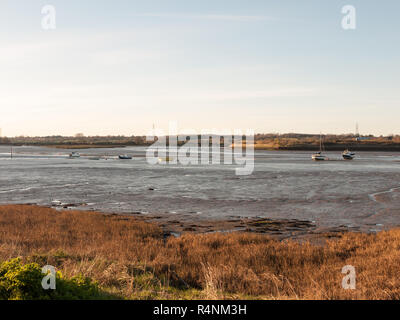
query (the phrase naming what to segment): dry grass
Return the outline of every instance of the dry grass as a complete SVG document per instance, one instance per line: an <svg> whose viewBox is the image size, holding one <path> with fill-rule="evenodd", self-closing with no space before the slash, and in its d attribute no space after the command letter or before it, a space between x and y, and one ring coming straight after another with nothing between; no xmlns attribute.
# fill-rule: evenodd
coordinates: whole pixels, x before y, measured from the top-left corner
<svg viewBox="0 0 400 320"><path fill-rule="evenodd" d="M30 206L0 206L0 261L20 256L27 261L35 261L42 264L52 264L68 275L83 274L97 280L102 288L126 298L144 299L243 298L284 299L400 299L400 229L372 235L347 233L341 239L327 242L325 246L275 241L265 236L250 234L216 234L202 235L186 234L179 238L164 239L162 232L157 226L127 217L77 211L59 212L53 209ZM342 277L341 268L349 264L355 266L357 273L357 290L344 290L341 286Z"/></svg>

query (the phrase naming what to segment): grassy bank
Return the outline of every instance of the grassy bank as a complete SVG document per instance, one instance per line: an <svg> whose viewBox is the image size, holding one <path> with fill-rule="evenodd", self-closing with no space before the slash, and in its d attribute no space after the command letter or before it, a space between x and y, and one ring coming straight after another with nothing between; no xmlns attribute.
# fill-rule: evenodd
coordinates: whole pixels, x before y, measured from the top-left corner
<svg viewBox="0 0 400 320"><path fill-rule="evenodd" d="M60 212L49 208L13 205L0 207L0 261L6 261L19 256L24 264L53 265L68 279L79 277L91 279L105 296L112 298L143 299L213 299L217 298L228 299L242 298L275 299L400 299L400 230L392 230L374 235L347 233L338 240L328 242L323 246L296 243L291 241L280 242L261 235L235 233L231 234L210 234L202 235L186 234L178 238L164 238L164 234L157 226L129 217L77 211ZM353 265L357 272L357 290L344 290L341 286L342 277L341 270L344 265Z"/></svg>

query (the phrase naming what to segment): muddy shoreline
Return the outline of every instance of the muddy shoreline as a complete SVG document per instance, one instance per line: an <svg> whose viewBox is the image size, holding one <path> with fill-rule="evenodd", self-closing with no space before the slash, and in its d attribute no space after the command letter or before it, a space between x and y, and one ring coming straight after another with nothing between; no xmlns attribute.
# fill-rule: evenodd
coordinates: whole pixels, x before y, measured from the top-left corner
<svg viewBox="0 0 400 320"><path fill-rule="evenodd" d="M165 215L149 214L145 215L135 214L135 218L144 221L157 224L163 230L166 237L171 236L178 237L186 233L198 234L223 233L241 232L265 235L277 240L282 241L288 239L300 241L308 241L314 243L322 243L327 239L340 238L342 233L351 232L362 232L358 227L349 227L344 225L336 227L318 227L315 222L311 221L292 219L274 219L262 217L236 217L234 216L223 219L198 219L194 220L189 217L178 217L175 215Z"/></svg>
<svg viewBox="0 0 400 320"><path fill-rule="evenodd" d="M265 235L277 240L282 241L288 239L304 242L306 241L316 244L323 244L327 239L340 238L343 233L350 232L366 232L357 227L351 227L343 225L335 227L323 227L319 226L313 221L294 219L276 219L261 217L242 217L232 216L225 218L195 218L191 215L166 213L162 214L135 212L128 213L114 212L105 212L94 210L85 210L78 206L73 204L65 207L43 206L63 211L77 209L83 212L97 212L101 214L119 217L122 219L128 219L133 218L137 220L155 224L162 229L165 238L172 237L179 237L185 233L198 234L225 233L241 232ZM35 204L30 205L37 206Z"/></svg>
<svg viewBox="0 0 400 320"><path fill-rule="evenodd" d="M172 237L179 237L186 233L193 234L232 233L239 232L270 236L269 237L278 241L293 240L299 242L307 242L318 245L322 245L329 239L340 239L344 233L352 232L369 234L400 227L399 225L395 225L378 230L372 229L368 232L359 227L342 225L332 227L318 226L315 221L311 221L295 219L276 219L261 217L240 217L234 216L223 218L201 218L193 219L192 215L166 213L162 214L135 212L128 213L114 212L107 212L95 210L85 210L80 205L72 204L62 207L42 205L38 205L33 203L29 204L20 204L23 205L50 208L60 211L80 210L83 214L90 212L95 212L99 214L118 217L121 219L134 219L157 225L163 232L165 238ZM371 223L371 227L375 225Z"/></svg>

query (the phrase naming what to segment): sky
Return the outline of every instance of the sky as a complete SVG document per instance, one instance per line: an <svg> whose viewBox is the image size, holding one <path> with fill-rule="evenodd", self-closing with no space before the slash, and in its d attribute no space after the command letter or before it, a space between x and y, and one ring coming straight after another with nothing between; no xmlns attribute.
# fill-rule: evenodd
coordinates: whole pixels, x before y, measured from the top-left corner
<svg viewBox="0 0 400 320"><path fill-rule="evenodd" d="M140 135L148 133L153 125L166 130L170 121L177 122L180 130L225 129L250 129L260 133L353 133L358 122L361 134L400 134L400 92L399 88L400 64L400 0L354 0L152 0L146 1L124 0L0 0L0 127L4 136L33 136L86 134L91 135ZM347 4L356 8L356 29L346 30L342 28L342 8ZM42 29L42 7L51 4L56 10L56 29Z"/></svg>

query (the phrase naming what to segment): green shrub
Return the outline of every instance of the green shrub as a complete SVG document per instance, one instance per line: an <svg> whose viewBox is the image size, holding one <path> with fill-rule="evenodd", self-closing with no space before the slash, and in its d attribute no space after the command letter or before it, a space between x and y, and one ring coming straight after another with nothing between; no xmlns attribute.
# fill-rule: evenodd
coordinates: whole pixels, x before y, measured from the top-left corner
<svg viewBox="0 0 400 320"><path fill-rule="evenodd" d="M65 278L59 271L56 275L56 290L46 290L42 288L42 280L45 275L42 271L41 267L36 263L23 264L19 258L0 263L0 299L5 300L33 300L60 299L64 300L83 299L103 299L109 297L100 291L96 283L91 281L92 280L81 275L69 278Z"/></svg>

